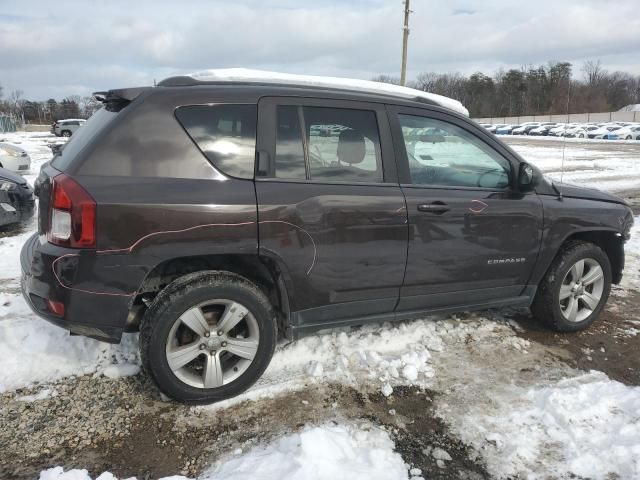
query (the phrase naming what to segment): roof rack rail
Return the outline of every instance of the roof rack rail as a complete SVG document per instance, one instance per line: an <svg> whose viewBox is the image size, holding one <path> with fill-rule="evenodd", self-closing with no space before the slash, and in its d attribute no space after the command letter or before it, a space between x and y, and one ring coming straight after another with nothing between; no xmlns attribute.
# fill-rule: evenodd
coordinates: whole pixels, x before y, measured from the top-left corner
<svg viewBox="0 0 640 480"><path fill-rule="evenodd" d="M240 68L231 68L229 69L214 69L167 78L158 83L159 87L231 84L245 84L283 86L294 86L363 92L390 96L439 106L453 110L469 117L469 111L458 101L447 97L402 86L364 80L334 77L329 77L291 74Z"/></svg>

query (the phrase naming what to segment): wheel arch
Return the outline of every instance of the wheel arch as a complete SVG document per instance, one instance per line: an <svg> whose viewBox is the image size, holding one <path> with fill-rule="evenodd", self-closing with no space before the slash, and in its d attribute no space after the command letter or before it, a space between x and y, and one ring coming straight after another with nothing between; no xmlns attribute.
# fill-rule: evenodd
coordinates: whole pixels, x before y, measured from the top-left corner
<svg viewBox="0 0 640 480"><path fill-rule="evenodd" d="M619 232L611 230L600 230L594 230L582 231L573 233L566 238L561 245L559 250L570 241L579 240L595 244L603 250L609 259L611 265L612 277L612 283L617 284L621 282L624 265L624 240Z"/></svg>
<svg viewBox="0 0 640 480"><path fill-rule="evenodd" d="M280 332L289 338L289 328L290 312L289 295L285 274L279 266L271 259L250 254L216 254L212 255L184 256L164 260L153 267L146 276L132 301L131 310L127 324L127 330L136 330L147 306L154 297L174 280L188 274L206 270L225 271L241 275L258 286L268 298L278 316L277 321Z"/></svg>

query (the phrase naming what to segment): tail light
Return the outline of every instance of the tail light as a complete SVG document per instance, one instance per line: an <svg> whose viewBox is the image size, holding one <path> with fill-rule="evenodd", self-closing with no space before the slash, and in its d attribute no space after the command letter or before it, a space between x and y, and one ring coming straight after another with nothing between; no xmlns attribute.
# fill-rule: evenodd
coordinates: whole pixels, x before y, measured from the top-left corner
<svg viewBox="0 0 640 480"><path fill-rule="evenodd" d="M96 204L93 198L75 181L63 173L53 178L50 206L50 218L47 236L48 241L56 245L77 248L95 248L96 244L95 228L96 210Z"/></svg>

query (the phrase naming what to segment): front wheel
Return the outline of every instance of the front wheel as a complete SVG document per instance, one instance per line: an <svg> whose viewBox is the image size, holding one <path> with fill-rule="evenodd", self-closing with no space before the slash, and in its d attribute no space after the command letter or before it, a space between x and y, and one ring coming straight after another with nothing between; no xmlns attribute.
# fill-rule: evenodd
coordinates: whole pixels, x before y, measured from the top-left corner
<svg viewBox="0 0 640 480"><path fill-rule="evenodd" d="M144 315L140 331L140 349L143 365L163 393L176 400L191 403L212 403L238 395L251 386L262 374L267 367L274 352L277 336L274 314L268 300L262 291L247 279L229 272L207 271L187 275L174 281L161 292Z"/></svg>
<svg viewBox="0 0 640 480"><path fill-rule="evenodd" d="M604 307L610 293L612 276L610 263L606 254L596 244L580 241L574 241L567 244L557 256L540 284L531 308L535 317L555 330L564 332L577 331L587 328L596 320Z"/></svg>

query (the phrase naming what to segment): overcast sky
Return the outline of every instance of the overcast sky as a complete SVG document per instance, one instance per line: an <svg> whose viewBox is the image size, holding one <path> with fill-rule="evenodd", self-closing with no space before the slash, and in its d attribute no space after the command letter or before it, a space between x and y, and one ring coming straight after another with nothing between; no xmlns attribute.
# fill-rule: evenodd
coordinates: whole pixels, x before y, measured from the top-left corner
<svg viewBox="0 0 640 480"><path fill-rule="evenodd" d="M26 97L37 99L57 98L111 88L152 84L170 75L209 68L246 67L301 73L367 78L382 73L399 76L403 7L401 0L230 0L226 2L203 0L165 2L161 0L0 0L0 81L6 95L13 89L23 90ZM585 59L601 59L607 70L621 69L640 75L640 0L534 0L530 1L412 0L408 70L409 79L423 71L472 73L479 70L490 73L497 69L544 63L552 59L573 61L577 75Z"/></svg>

